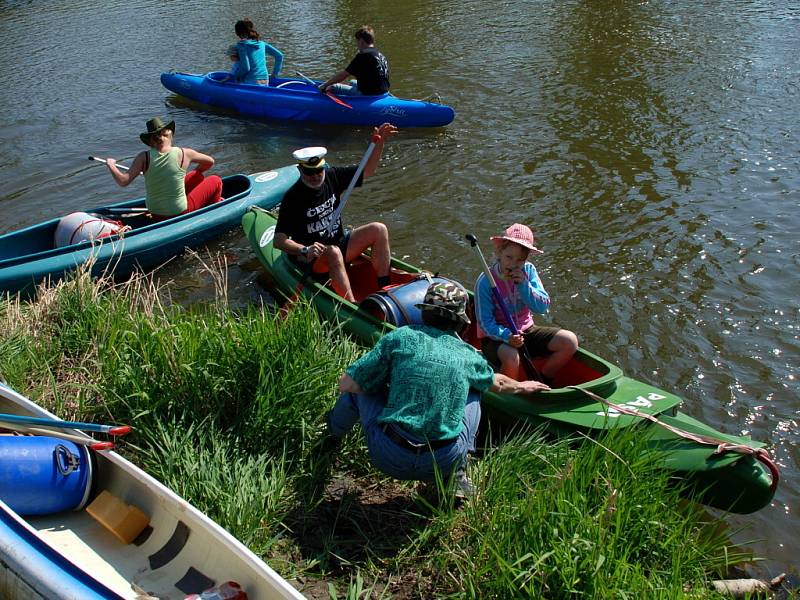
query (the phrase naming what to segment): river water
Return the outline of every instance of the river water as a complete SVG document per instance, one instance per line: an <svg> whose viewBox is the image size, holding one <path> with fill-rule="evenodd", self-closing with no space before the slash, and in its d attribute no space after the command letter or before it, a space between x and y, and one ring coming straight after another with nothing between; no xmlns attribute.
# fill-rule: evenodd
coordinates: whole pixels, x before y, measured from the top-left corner
<svg viewBox="0 0 800 600"><path fill-rule="evenodd" d="M325 144L333 164L356 163L367 145L369 129L314 126L246 119L186 103L160 87L160 71L202 72L230 67L225 54L237 18L251 16L266 39L285 52L285 74L297 70L322 79L346 65L354 50L351 33L364 22L376 26L378 45L390 60L393 92L408 98L438 94L458 111L455 122L444 130L405 130L388 144L378 175L354 195L344 215L351 224L379 219L390 225L394 254L470 283L479 269L462 236L471 231L483 239L516 221L532 224L545 254L535 260L554 302L550 315L539 321L576 330L584 347L620 365L626 373L686 397L684 411L728 433L746 433L769 444L784 476L773 504L754 515L730 517L737 539L768 559L759 568L764 575L797 570L800 469L797 367L800 242L800 136L797 99L800 85L800 6L791 0L706 2L629 1L425 0L310 0L209 2L5 0L0 8L0 233L75 210L144 194L141 180L121 191L103 167L86 159L91 154L129 160L143 148L137 137L147 119L157 115L177 121L177 143L214 155L217 173L251 172L290 163L293 148ZM230 260L230 296L241 305L263 297L258 267L242 235L236 230L214 245ZM212 294L213 285L192 260L182 257L163 271L178 282L187 301Z"/></svg>

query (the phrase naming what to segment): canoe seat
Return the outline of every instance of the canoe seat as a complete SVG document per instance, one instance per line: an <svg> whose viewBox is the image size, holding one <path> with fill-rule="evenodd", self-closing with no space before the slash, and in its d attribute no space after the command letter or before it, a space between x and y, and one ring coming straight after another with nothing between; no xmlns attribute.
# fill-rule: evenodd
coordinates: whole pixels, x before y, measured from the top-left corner
<svg viewBox="0 0 800 600"><path fill-rule="evenodd" d="M347 265L347 271L353 293L357 302L377 290L377 276L372 266L370 259L365 256L360 256Z"/></svg>
<svg viewBox="0 0 800 600"><path fill-rule="evenodd" d="M252 183L248 177L244 175L235 175L223 178L223 187L221 195L223 199L230 199L234 197L245 193L249 193L252 187Z"/></svg>

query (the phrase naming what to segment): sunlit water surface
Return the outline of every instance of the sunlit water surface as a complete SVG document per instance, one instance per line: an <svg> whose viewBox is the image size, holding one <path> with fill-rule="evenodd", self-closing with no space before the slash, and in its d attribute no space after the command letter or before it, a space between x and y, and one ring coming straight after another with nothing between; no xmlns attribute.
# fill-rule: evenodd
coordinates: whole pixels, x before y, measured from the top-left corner
<svg viewBox="0 0 800 600"><path fill-rule="evenodd" d="M438 94L458 111L456 121L445 130L404 130L388 147L378 175L354 195L345 215L350 224L379 219L390 225L394 253L471 284L478 268L462 237L468 231L484 239L516 220L533 225L545 254L536 261L555 304L544 320L577 331L584 347L619 364L628 374L685 396L684 411L729 433L747 433L768 443L783 471L783 481L773 504L755 515L730 518L741 540L769 559L761 568L766 574L796 570L799 471L797 390L800 139L798 124L800 8L789 0L700 3L606 1L448 0L365 1L207 2L200 7L150 0L101 2L9 1L0 4L0 101L4 119L0 134L0 233L74 210L144 194L141 182L121 191L102 166L86 161L89 154L130 160L143 147L137 138L147 118L157 115L177 120L177 143L214 155L218 173L252 172L289 163L291 150L304 145L328 145L332 163L355 163L365 149L369 130L250 120L188 104L161 88L158 73L172 69L193 72L229 68L224 49L234 41L233 22L250 15L266 38L285 52L286 69L324 78L345 65L354 50L350 35L362 22L376 25L379 46L390 60L394 93L407 98ZM240 231L234 231L213 246L228 257L231 299L242 305L264 298L257 265ZM212 295L213 283L192 258L175 259L161 273L177 280L184 302Z"/></svg>

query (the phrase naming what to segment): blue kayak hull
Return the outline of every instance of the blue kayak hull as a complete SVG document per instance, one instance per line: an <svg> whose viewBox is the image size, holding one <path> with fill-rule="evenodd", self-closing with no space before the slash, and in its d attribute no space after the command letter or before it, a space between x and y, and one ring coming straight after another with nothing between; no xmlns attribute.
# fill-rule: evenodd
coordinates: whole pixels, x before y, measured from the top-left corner
<svg viewBox="0 0 800 600"><path fill-rule="evenodd" d="M0 293L20 293L24 296L31 295L37 283L47 279L57 280L90 260L94 260L91 271L94 276L111 273L122 278L139 269L144 270L160 265L189 248L199 247L237 226L245 212L253 205L271 209L279 204L284 194L298 179L299 175L295 165L252 175L235 175L223 178L223 201L196 211L157 223L152 223L143 216L125 216L121 219L135 228L121 236L114 236L93 242L87 241L61 248L53 248L53 237L59 217L21 230L0 235ZM84 211L115 219L128 208L144 207L144 198Z"/></svg>
<svg viewBox="0 0 800 600"><path fill-rule="evenodd" d="M352 108L342 106L304 80L275 78L269 86L218 81L227 73L213 72L205 74L161 73L161 82L168 90L199 103L235 111L243 115L276 119L339 125L379 125L387 122L400 127L440 127L452 123L456 112L449 106L423 101L398 98L390 94L374 96L338 96L341 101L349 104Z"/></svg>

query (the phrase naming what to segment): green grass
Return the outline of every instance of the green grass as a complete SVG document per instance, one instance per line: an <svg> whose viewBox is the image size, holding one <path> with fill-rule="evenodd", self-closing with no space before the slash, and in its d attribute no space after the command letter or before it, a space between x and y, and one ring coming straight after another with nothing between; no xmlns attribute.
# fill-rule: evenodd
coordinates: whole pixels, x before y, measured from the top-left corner
<svg viewBox="0 0 800 600"><path fill-rule="evenodd" d="M668 485L667 477L643 457L644 446L628 433L609 435L598 441L587 441L576 450L565 443L547 444L536 434L520 435L495 448L472 470L482 492L477 500L435 523L417 543L440 548L430 556L437 572L448 574L443 583L455 597L480 598L540 597L555 598L585 597L590 598L675 598L687 582L703 582L707 574L724 571L727 560L744 559L743 555L725 557L712 528L701 526L700 515L683 506L676 489Z"/></svg>
<svg viewBox="0 0 800 600"><path fill-rule="evenodd" d="M576 444L546 442L535 432L526 432L491 447L470 469L480 495L457 509L450 501L433 507L415 493L414 484L395 482L370 468L361 434L350 435L335 456L321 455L316 446L323 434L324 413L333 405L340 371L363 350L320 320L309 306L301 305L285 314L265 306L229 309L222 284L217 298L206 304L181 307L170 303L168 287L160 288L144 277L116 287L107 281L92 283L84 274L54 288L42 289L36 302L0 301L0 378L63 417L134 424L135 429L123 453L233 533L287 578L303 577L303 591L312 597L383 598L712 598L706 582L747 557L731 547L718 522L706 523L703 514L684 501L647 459L643 447L629 434Z"/></svg>

